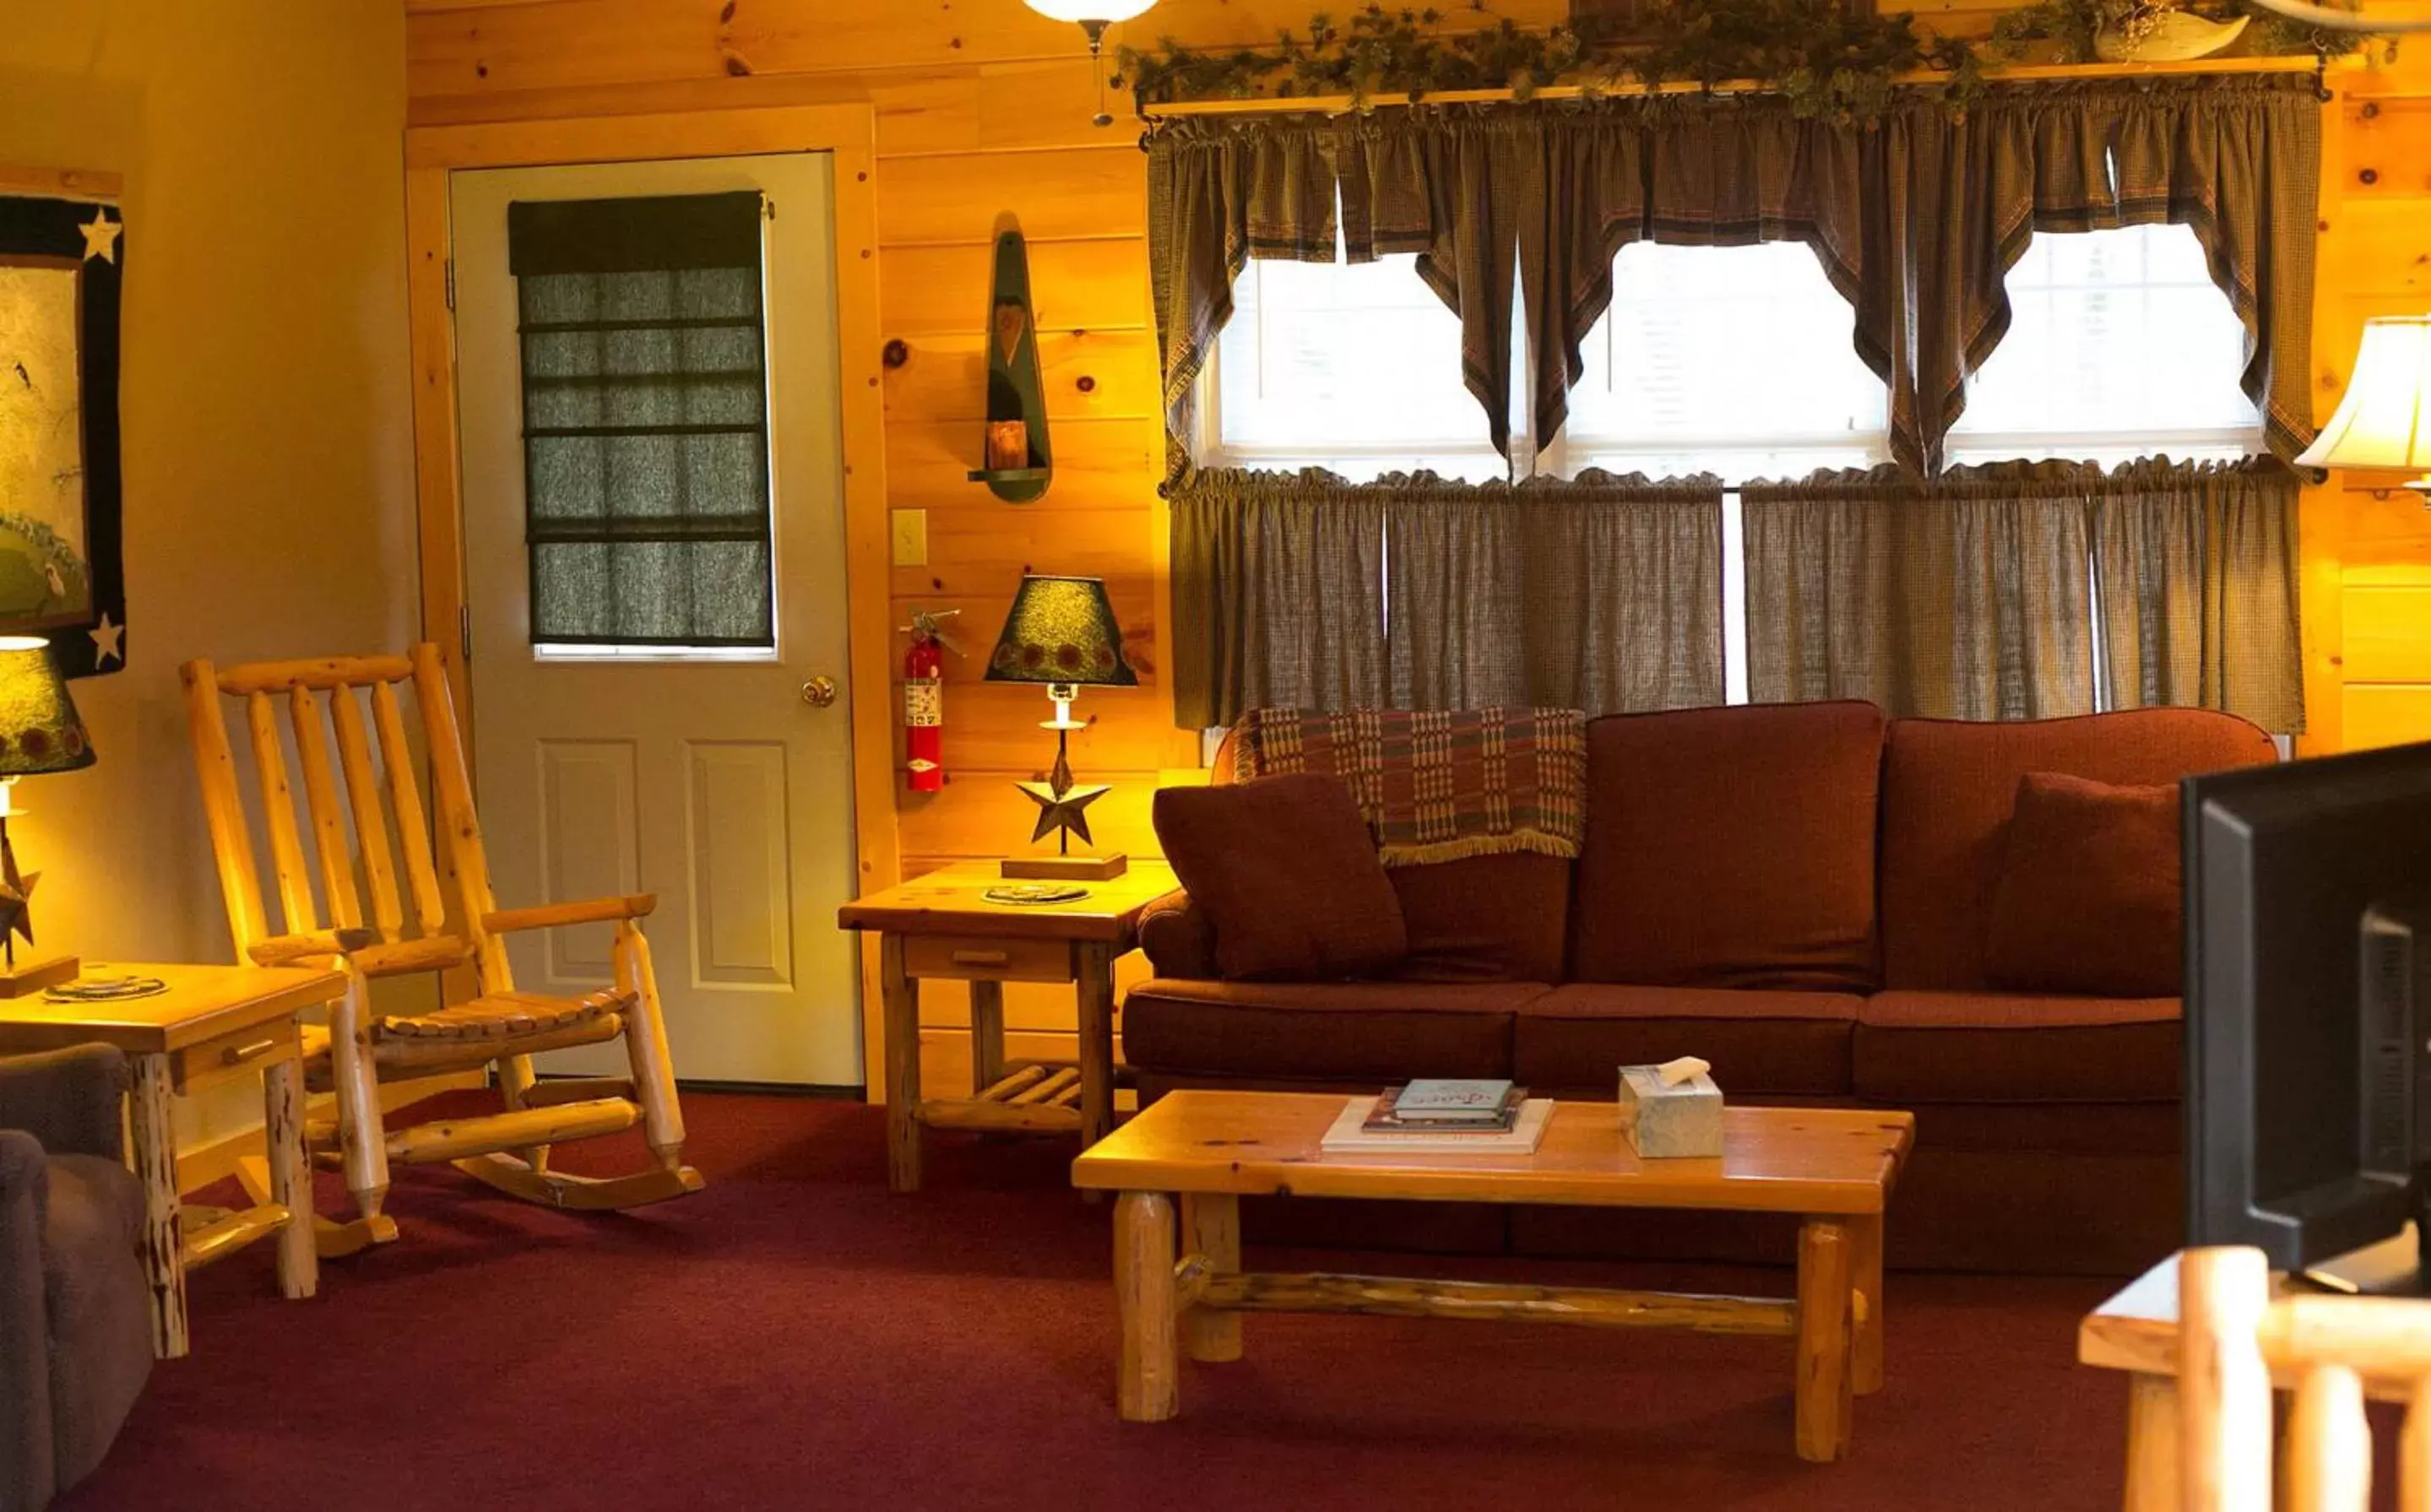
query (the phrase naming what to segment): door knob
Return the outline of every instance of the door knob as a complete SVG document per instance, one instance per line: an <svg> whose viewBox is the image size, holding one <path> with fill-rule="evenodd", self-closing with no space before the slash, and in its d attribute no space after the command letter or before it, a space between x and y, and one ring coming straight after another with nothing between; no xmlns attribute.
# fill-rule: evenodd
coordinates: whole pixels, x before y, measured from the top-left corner
<svg viewBox="0 0 2431 1512"><path fill-rule="evenodd" d="M813 678L801 686L801 696L805 702L814 707L825 708L832 706L838 695L838 685L831 677L821 675Z"/></svg>

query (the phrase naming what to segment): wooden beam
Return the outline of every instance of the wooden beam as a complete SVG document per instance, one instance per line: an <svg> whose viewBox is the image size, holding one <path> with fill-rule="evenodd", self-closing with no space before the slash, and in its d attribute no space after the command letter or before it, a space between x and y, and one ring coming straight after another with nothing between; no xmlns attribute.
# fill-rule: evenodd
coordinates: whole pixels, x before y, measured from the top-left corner
<svg viewBox="0 0 2431 1512"><path fill-rule="evenodd" d="M1556 1322L1604 1328L1676 1328L1706 1333L1787 1338L1795 1333L1796 1304L1788 1300L1317 1273L1208 1272L1197 1290L1196 1305L1218 1310L1350 1313L1361 1315Z"/></svg>

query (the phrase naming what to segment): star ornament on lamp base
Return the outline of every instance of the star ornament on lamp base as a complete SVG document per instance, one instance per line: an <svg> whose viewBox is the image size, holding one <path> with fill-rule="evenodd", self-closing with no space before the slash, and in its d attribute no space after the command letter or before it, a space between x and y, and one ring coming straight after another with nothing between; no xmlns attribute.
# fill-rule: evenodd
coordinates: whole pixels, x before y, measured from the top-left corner
<svg viewBox="0 0 2431 1512"><path fill-rule="evenodd" d="M1070 854L1068 837L1076 835L1084 846L1094 844L1085 812L1087 806L1112 789L1108 785L1072 786L1066 772L1062 782L1033 781L1016 783L1014 787L1038 806L1039 813L1031 839L1033 844L1052 834L1058 836L1058 855L1009 857L1002 862L999 873L1008 878L1072 880L1109 880L1125 874L1128 859L1122 855Z"/></svg>

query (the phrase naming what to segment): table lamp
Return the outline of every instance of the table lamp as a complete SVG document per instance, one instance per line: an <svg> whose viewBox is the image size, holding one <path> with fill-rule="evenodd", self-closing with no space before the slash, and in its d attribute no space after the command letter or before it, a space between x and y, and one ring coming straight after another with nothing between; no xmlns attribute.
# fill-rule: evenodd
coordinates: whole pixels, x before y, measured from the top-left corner
<svg viewBox="0 0 2431 1512"><path fill-rule="evenodd" d="M1106 880L1123 875L1128 864L1123 855L1070 855L1069 837L1076 833L1085 846L1093 843L1084 810L1110 789L1103 785L1075 788L1068 761L1068 734L1086 725L1071 718L1071 707L1081 685L1136 687L1138 678L1123 657L1120 630L1101 578L1025 574L985 673L986 681L1042 683L1054 706L1054 718L1040 726L1057 732L1057 754L1048 781L1015 784L1040 808L1032 843L1054 832L1058 837L1057 856L1007 858L1001 866L1004 877Z"/></svg>
<svg viewBox="0 0 2431 1512"><path fill-rule="evenodd" d="M23 776L76 770L93 764L96 756L46 640L37 637L0 637L0 998L14 998L75 978L80 965L75 956L59 956L19 964L14 955L14 939L21 935L30 947L34 940L27 901L41 874L21 875L8 831L15 784Z"/></svg>
<svg viewBox="0 0 2431 1512"><path fill-rule="evenodd" d="M2366 323L2350 383L2337 411L2312 446L2296 460L2301 467L2407 470L2422 474L2406 484L2431 509L2431 315L2372 319Z"/></svg>

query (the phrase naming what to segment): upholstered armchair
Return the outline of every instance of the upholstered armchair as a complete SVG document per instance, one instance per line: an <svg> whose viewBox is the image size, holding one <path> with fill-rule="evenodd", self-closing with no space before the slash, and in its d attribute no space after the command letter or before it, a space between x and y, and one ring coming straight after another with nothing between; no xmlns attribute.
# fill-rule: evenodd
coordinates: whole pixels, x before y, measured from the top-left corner
<svg viewBox="0 0 2431 1512"><path fill-rule="evenodd" d="M146 1286L137 1254L143 1216L143 1188L122 1162L121 1104L127 1074L120 1051L98 1045L0 1060L0 1512L34 1512L97 1467L148 1376L153 1360Z"/></svg>

